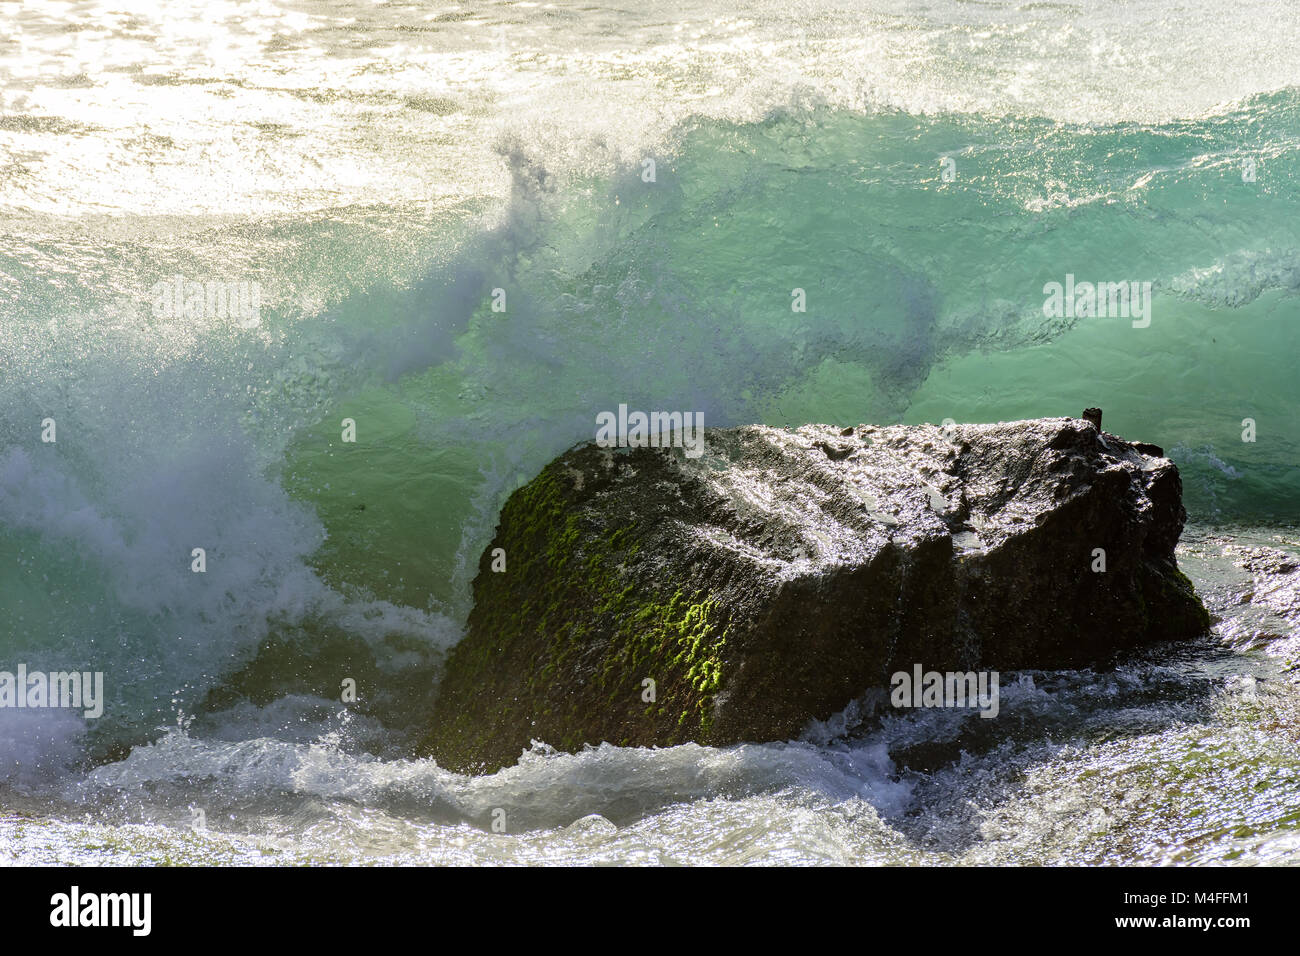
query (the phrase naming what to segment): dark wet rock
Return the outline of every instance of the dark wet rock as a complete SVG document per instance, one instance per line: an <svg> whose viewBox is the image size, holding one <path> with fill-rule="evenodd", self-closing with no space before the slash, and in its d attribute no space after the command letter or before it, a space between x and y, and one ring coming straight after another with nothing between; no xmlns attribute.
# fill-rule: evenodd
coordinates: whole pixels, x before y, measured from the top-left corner
<svg viewBox="0 0 1300 956"><path fill-rule="evenodd" d="M1300 568L1300 558L1293 554L1276 548L1260 547L1241 547L1234 550L1240 555L1239 565L1263 579L1277 579L1295 574Z"/></svg>
<svg viewBox="0 0 1300 956"><path fill-rule="evenodd" d="M1262 646L1288 658L1292 669L1300 668L1300 557L1290 552L1270 547L1235 547L1230 550L1238 565L1251 576L1252 584L1239 598L1240 603L1250 605L1252 613L1236 616L1232 630L1238 632L1227 635L1240 641L1242 630L1250 634L1252 646Z"/></svg>
<svg viewBox="0 0 1300 956"><path fill-rule="evenodd" d="M467 635L450 656L425 749L449 769L478 772L512 764L534 739L568 751L605 741L621 745L722 744L791 738L914 663L936 670L1008 670L1085 665L1140 644L1203 634L1209 617L1173 558L1185 518L1177 467L1081 419L1062 418L987 425L712 429L703 456L691 459L678 448L605 449L588 442L565 453L509 499L479 568ZM491 570L498 547L507 553L507 571Z"/></svg>

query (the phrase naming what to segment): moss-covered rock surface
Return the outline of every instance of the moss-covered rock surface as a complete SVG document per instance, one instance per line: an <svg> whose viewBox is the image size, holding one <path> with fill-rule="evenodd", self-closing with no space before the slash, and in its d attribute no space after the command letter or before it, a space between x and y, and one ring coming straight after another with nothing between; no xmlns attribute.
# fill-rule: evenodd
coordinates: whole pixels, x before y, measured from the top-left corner
<svg viewBox="0 0 1300 956"><path fill-rule="evenodd" d="M468 632L449 659L425 748L448 769L484 773L514 763L534 739L567 751L606 741L621 745L720 744L789 738L905 668L1006 670L1088 664L1143 642L1193 636L1209 627L1206 614L1172 554L1185 518L1177 469L1152 446L1135 446L1078 419L1049 419L993 425L774 429L760 426L708 430L704 456L688 459L680 448L603 449L586 443L561 456L506 501L494 539L480 559Z"/></svg>

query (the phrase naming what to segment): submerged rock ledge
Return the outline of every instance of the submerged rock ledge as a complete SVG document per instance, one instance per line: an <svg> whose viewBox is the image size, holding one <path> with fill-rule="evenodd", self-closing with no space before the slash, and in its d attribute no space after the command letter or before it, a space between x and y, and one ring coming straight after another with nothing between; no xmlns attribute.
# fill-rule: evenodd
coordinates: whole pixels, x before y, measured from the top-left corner
<svg viewBox="0 0 1300 956"><path fill-rule="evenodd" d="M1201 635L1210 622L1190 583L1177 569L1174 550L1185 520L1178 469L1154 446L1125 442L1084 419L1057 418L986 425L707 429L705 454L688 459L679 448L607 449L589 442L571 449L510 497L479 567L467 635L451 653L424 749L448 769L480 773L513 764L534 739L570 751L605 741L625 746L779 740L794 737L813 719L824 720L872 687L887 688L890 674L918 663L939 670L1007 670L1085 665L1139 644ZM504 548L507 571L493 571L493 551Z"/></svg>

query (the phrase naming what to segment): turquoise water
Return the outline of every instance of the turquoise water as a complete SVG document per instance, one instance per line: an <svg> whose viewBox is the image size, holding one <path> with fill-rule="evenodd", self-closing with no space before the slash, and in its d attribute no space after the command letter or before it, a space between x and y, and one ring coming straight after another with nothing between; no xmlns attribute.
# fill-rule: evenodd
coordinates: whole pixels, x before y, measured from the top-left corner
<svg viewBox="0 0 1300 956"><path fill-rule="evenodd" d="M0 666L104 671L106 716L0 711L0 851L17 860L923 862L1270 862L1295 858L1300 789L1296 785L1295 576L1275 554L1296 554L1300 473L1300 200L1298 24L1270 3L1196 4L1195 16L1153 3L1091 5L899 4L584 7L487 3L436 11L419 5L171 5L132 16L65 3L20 12L0 54ZM994 734L935 716L814 728L793 744L547 755L488 778L460 778L409 755L469 606L469 581L506 495L618 406L700 410L709 425L1009 420L1103 408L1108 431L1161 445L1180 467L1193 528L1180 559L1219 617L1215 641L1094 672L1024 675ZM155 317L149 289L174 275L261 283L261 323ZM1080 280L1151 282L1150 326L1120 316L1048 317L1044 284ZM338 701L340 674L362 687L359 705ZM208 572L190 573L192 548L206 548ZM492 809L506 808L510 832L491 832ZM53 417L59 440L41 443L42 420Z"/></svg>

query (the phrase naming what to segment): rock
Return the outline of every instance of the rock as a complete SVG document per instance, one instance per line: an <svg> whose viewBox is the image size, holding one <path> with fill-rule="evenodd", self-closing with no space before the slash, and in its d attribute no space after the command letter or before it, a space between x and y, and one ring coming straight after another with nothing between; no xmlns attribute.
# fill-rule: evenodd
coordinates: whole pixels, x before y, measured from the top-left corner
<svg viewBox="0 0 1300 956"><path fill-rule="evenodd" d="M450 655L424 750L449 769L481 773L514 763L534 739L568 751L605 741L620 745L725 744L792 738L813 719L824 720L870 688L888 688L890 674L918 663L937 670L1009 670L1087 665L1139 644L1204 634L1209 619L1173 552L1185 520L1178 469L1081 419L1060 418L987 425L709 429L703 456L689 460L680 448L607 449L588 442L569 450L509 498L479 566L467 634ZM508 571L492 571L492 552L501 547L508 556Z"/></svg>

